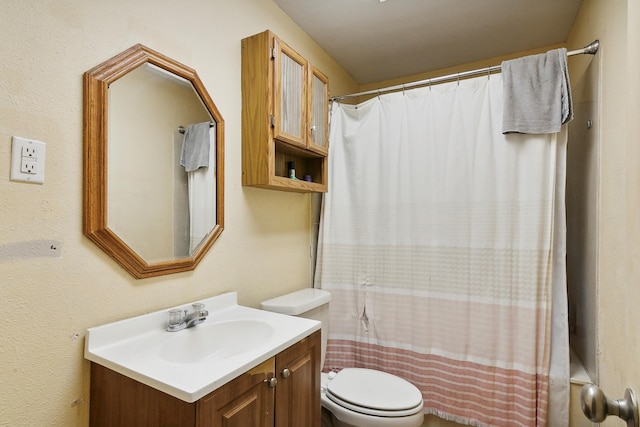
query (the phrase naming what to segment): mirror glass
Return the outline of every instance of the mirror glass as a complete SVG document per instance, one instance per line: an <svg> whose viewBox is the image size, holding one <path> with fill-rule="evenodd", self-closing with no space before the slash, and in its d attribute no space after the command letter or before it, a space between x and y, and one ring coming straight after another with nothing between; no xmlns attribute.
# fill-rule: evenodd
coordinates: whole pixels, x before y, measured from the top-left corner
<svg viewBox="0 0 640 427"><path fill-rule="evenodd" d="M180 161L187 124L212 123L209 138L215 140L215 130L213 121L190 82L168 73L146 63L110 85L108 99L109 108L108 139L108 226L129 246L148 263L189 257L215 225L215 158L209 159L212 166L191 172L191 181ZM195 202L195 209L207 209L209 216L189 215ZM206 220L205 224L193 223ZM216 157L213 149L210 157Z"/></svg>
<svg viewBox="0 0 640 427"><path fill-rule="evenodd" d="M141 45L137 45L85 73L85 234L133 275L139 278L179 272L193 269L220 234L223 227L223 121L195 71Z"/></svg>

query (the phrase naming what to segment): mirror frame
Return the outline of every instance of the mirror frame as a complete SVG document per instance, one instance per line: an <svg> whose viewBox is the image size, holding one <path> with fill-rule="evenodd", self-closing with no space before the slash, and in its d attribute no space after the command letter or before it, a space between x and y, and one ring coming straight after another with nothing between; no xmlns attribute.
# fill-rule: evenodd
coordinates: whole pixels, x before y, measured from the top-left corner
<svg viewBox="0 0 640 427"><path fill-rule="evenodd" d="M224 120L205 88L195 70L140 44L137 44L130 48L84 73L84 134L83 197L83 233L133 276L138 279L194 270L224 229ZM146 63L152 64L189 81L216 123L216 224L191 257L152 263L148 263L108 227L107 219L108 134L108 85Z"/></svg>

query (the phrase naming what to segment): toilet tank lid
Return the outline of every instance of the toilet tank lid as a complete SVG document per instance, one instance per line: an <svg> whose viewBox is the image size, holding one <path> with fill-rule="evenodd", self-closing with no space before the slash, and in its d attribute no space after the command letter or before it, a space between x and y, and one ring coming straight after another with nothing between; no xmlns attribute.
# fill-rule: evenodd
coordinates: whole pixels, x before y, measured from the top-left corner
<svg viewBox="0 0 640 427"><path fill-rule="evenodd" d="M311 288L307 288L270 299L262 302L260 307L264 310L290 315L298 315L330 302L331 298L331 294L326 290Z"/></svg>

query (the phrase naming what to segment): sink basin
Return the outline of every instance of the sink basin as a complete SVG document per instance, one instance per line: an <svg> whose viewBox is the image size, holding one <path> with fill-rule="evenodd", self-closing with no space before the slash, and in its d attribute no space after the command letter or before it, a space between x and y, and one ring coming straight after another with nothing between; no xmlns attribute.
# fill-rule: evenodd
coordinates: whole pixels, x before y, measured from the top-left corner
<svg viewBox="0 0 640 427"><path fill-rule="evenodd" d="M270 339L274 332L273 327L263 321L255 320L235 320L201 324L191 328L176 332L172 332L173 336L167 339L165 343L160 347L158 354L161 359L176 363L193 363L200 362L207 358L218 357L232 357L247 351L256 345Z"/></svg>
<svg viewBox="0 0 640 427"><path fill-rule="evenodd" d="M168 311L174 308L184 308L187 304L88 329L85 344L85 358L156 389L189 403L193 403L233 379L279 353L320 328L320 322L256 309L238 305L236 292L232 292L194 302L203 303L210 314L205 321L193 327L174 332L167 332Z"/></svg>

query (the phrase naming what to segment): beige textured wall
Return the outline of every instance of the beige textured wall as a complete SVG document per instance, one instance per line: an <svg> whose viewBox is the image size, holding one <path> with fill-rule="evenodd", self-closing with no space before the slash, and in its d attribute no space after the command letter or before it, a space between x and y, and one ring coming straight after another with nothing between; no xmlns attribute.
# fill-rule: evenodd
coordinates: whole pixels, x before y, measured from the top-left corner
<svg viewBox="0 0 640 427"><path fill-rule="evenodd" d="M310 196L241 187L241 146L240 39L270 28L329 76L332 95L357 90L355 82L321 50L270 0L207 1L127 0L94 1L62 0L1 1L0 54L0 321L0 427L78 427L88 425L88 364L83 358L85 328L236 289L241 303L256 307L262 299L310 285ZM152 279L135 280L82 235L82 73L136 43L142 43L195 69L226 120L226 172L225 231L196 271ZM21 136L46 142L46 173L44 186L9 181L11 136ZM56 241L59 257L51 257L42 240Z"/></svg>

